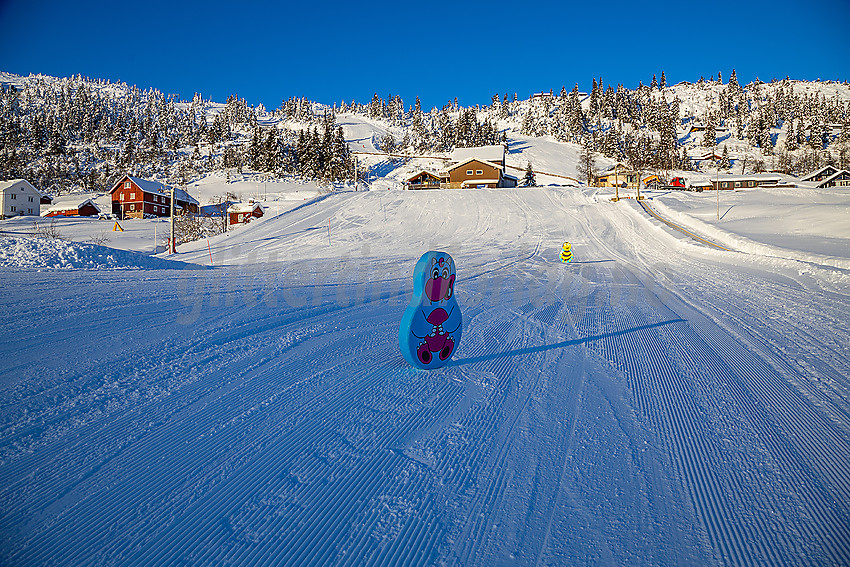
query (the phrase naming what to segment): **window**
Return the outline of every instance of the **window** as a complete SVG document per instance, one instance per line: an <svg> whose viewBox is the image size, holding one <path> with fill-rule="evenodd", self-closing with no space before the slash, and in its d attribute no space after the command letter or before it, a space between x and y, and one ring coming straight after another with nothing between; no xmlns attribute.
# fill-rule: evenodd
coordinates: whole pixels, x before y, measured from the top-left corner
<svg viewBox="0 0 850 567"><path fill-rule="evenodd" d="M135 206L136 205L132 204L131 203L129 207L131 211L134 211L135 210Z"/></svg>
<svg viewBox="0 0 850 567"><path fill-rule="evenodd" d="M728 186L728 182L722 182L721 185L722 188L727 188Z"/></svg>
<svg viewBox="0 0 850 567"><path fill-rule="evenodd" d="M471 175L473 174L473 170L467 170L466 173L467 175Z"/></svg>
<svg viewBox="0 0 850 567"><path fill-rule="evenodd" d="M130 200L135 200L135 192L131 192L130 195Z"/></svg>
<svg viewBox="0 0 850 567"><path fill-rule="evenodd" d="M153 205L153 209L154 213L158 213L158 207L155 205L154 207Z"/></svg>
<svg viewBox="0 0 850 567"><path fill-rule="evenodd" d="M736 180L735 185L736 188L741 187L741 182Z"/></svg>
<svg viewBox="0 0 850 567"><path fill-rule="evenodd" d="M29 202L34 202L34 198L31 196L28 198Z"/></svg>
<svg viewBox="0 0 850 567"><path fill-rule="evenodd" d="M122 191L119 195L119 198L122 202L124 199L124 194Z"/></svg>
<svg viewBox="0 0 850 567"><path fill-rule="evenodd" d="M10 199L16 199L16 195L13 191L11 194L10 192Z"/></svg>
<svg viewBox="0 0 850 567"><path fill-rule="evenodd" d="M29 214L33 214L33 209L31 208L29 208L28 211Z"/></svg>
<svg viewBox="0 0 850 567"><path fill-rule="evenodd" d="M11 212L16 212L16 206L11 206Z"/></svg>
<svg viewBox="0 0 850 567"><path fill-rule="evenodd" d="M129 189L133 186L132 185L130 181L126 181L124 185L125 189Z"/></svg>
<svg viewBox="0 0 850 567"><path fill-rule="evenodd" d="M483 171L481 170L476 170L476 175L482 175L483 173Z"/></svg>

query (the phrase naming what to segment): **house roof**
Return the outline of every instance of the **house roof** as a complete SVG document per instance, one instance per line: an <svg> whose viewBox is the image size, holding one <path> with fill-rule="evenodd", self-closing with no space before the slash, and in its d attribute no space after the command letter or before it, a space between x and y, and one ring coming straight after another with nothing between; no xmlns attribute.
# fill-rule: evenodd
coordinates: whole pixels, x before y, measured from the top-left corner
<svg viewBox="0 0 850 567"><path fill-rule="evenodd" d="M258 202L252 203L235 203L228 207L227 212L230 213L248 213L252 212L258 208L262 213L264 210L262 204Z"/></svg>
<svg viewBox="0 0 850 567"><path fill-rule="evenodd" d="M45 196L46 194L40 191L25 179L12 179L14 180L0 181L0 191L3 191L20 183L23 183L41 196Z"/></svg>
<svg viewBox="0 0 850 567"><path fill-rule="evenodd" d="M457 163L464 162L470 158L476 158L484 161L501 163L504 159L505 153L505 147L502 145L492 145L490 146L483 146L467 148L458 148L453 151L451 155L451 161Z"/></svg>
<svg viewBox="0 0 850 567"><path fill-rule="evenodd" d="M614 164L599 172L597 176L601 177L618 173L633 172L633 170L626 165L620 162ZM616 168L620 168L616 172L615 171Z"/></svg>
<svg viewBox="0 0 850 567"><path fill-rule="evenodd" d="M110 190L110 194L120 188L120 184L125 179L129 179L145 192L163 195L164 196L170 196L171 187L160 182L152 181L139 178L132 176L126 175ZM200 205L200 203L185 191L179 188L174 187L175 200L185 202L191 204Z"/></svg>
<svg viewBox="0 0 850 567"><path fill-rule="evenodd" d="M99 214L101 211L97 204L90 198L71 195L57 198L54 202L44 213L69 211L72 210L79 210L87 204L92 205Z"/></svg>
<svg viewBox="0 0 850 567"><path fill-rule="evenodd" d="M818 181L819 185L822 185L830 182L836 178L841 176L842 174L846 174L850 175L850 171L841 169L843 170L838 170L837 172L830 176L824 179L819 182Z"/></svg>
<svg viewBox="0 0 850 567"><path fill-rule="evenodd" d="M809 181L820 174L829 169L833 169L838 170L835 166L828 165L821 168L816 171L812 172L801 178L801 181Z"/></svg>
<svg viewBox="0 0 850 567"><path fill-rule="evenodd" d="M235 203L234 201L224 201L220 203L216 203L205 205L199 207L199 212L201 216L222 216L227 209Z"/></svg>
<svg viewBox="0 0 850 567"><path fill-rule="evenodd" d="M469 157L463 161L452 165L447 168L446 171L449 172L453 171L473 161L477 161L481 163L485 164L497 169L502 170L503 168L501 164L495 163L482 159L478 157Z"/></svg>
<svg viewBox="0 0 850 567"><path fill-rule="evenodd" d="M407 177L407 181L411 181L416 178L423 174L426 174L437 179L439 179L439 175L426 170L421 170L416 173L408 178Z"/></svg>

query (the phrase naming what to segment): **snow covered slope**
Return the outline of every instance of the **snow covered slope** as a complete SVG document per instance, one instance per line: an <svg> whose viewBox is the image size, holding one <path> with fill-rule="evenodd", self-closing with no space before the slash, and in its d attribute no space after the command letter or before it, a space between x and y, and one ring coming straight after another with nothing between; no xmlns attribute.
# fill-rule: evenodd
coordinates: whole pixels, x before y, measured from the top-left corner
<svg viewBox="0 0 850 567"><path fill-rule="evenodd" d="M63 564L399 565L764 564L824 565L850 563L850 426L849 287L839 267L834 279L799 270L798 263L684 243L651 224L631 203L612 203L571 189L339 193L266 219L249 228L181 248L178 260L214 268L0 273L4 317L0 323L0 563L20 565ZM464 336L450 365L437 371L419 372L405 365L397 346L397 325L411 292L410 274L418 255L431 248L450 252L458 265L457 297L464 314ZM563 266L557 256L564 241L572 242L575 261Z"/></svg>

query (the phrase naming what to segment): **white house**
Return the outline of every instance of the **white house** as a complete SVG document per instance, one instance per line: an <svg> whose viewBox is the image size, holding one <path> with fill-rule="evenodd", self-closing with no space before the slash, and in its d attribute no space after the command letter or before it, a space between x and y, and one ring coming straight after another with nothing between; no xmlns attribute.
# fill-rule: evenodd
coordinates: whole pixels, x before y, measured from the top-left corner
<svg viewBox="0 0 850 567"><path fill-rule="evenodd" d="M6 181L0 181L0 218L6 218L16 216L26 215L39 216L42 193L27 181L22 179Z"/></svg>

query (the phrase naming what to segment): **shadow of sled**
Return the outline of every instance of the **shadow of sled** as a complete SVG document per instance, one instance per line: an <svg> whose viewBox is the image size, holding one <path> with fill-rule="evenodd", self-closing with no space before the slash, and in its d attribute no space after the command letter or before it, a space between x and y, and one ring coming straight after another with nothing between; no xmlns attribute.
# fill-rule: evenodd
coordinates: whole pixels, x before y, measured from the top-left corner
<svg viewBox="0 0 850 567"><path fill-rule="evenodd" d="M536 347L529 347L505 352L488 354L481 356L449 361L446 365L448 367L493 360L507 357L518 356L529 354L586 343L591 341L614 337L629 333L686 321L683 319L675 319L673 320L650 324L615 332L565 341L549 345L544 345Z"/></svg>

